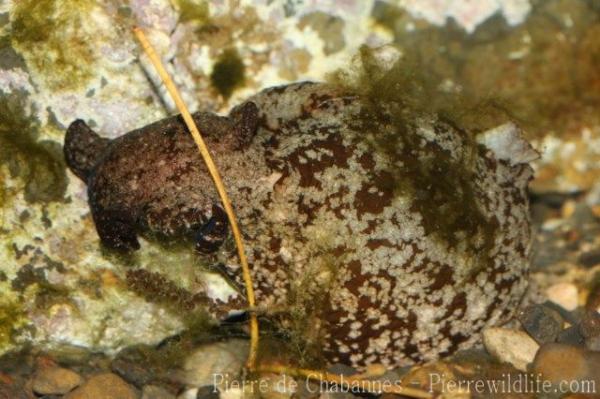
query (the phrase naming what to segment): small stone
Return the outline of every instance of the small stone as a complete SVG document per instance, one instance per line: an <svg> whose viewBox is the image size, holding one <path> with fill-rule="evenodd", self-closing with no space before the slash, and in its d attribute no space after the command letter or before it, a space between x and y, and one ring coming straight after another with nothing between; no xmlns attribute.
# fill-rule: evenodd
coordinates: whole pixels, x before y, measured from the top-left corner
<svg viewBox="0 0 600 399"><path fill-rule="evenodd" d="M559 384L563 381L584 381L598 385L600 384L600 375L598 371L600 368L600 353L591 352L579 347L562 344L551 343L542 346L536 355L532 369L534 374L540 374L545 379L555 384Z"/></svg>
<svg viewBox="0 0 600 399"><path fill-rule="evenodd" d="M289 399L296 393L297 387L295 380L291 377L280 374L270 374L263 376L259 382L261 399Z"/></svg>
<svg viewBox="0 0 600 399"><path fill-rule="evenodd" d="M568 199L563 205L561 209L561 216L565 219L567 219L573 215L576 209L576 203L573 199Z"/></svg>
<svg viewBox="0 0 600 399"><path fill-rule="evenodd" d="M578 291L577 287L573 284L569 283L559 283L549 287L546 291L549 300L559 305L565 309L569 311L575 310L578 306Z"/></svg>
<svg viewBox="0 0 600 399"><path fill-rule="evenodd" d="M532 362L540 345L526 333L523 331L497 327L485 329L483 332L483 343L490 354L499 361L511 364L518 370L523 371L527 371L527 365Z"/></svg>
<svg viewBox="0 0 600 399"><path fill-rule="evenodd" d="M240 373L247 355L249 347L247 340L233 339L231 340L212 343L201 346L188 356L184 363L182 382L189 386L193 386L197 387L209 385L215 385L219 388L219 384L225 383L228 380L235 379Z"/></svg>
<svg viewBox="0 0 600 399"><path fill-rule="evenodd" d="M563 330L559 333L556 342L576 346L583 346L585 342L585 338L584 338L578 325L574 325Z"/></svg>
<svg viewBox="0 0 600 399"><path fill-rule="evenodd" d="M220 392L220 399L242 399L246 396L243 390L239 388L231 388Z"/></svg>
<svg viewBox="0 0 600 399"><path fill-rule="evenodd" d="M220 395L219 396L219 391L212 385L208 385L199 388L196 395L196 399L219 399Z"/></svg>
<svg viewBox="0 0 600 399"><path fill-rule="evenodd" d="M582 334L585 338L600 335L600 314L597 310L593 309L588 309L586 308L583 312L583 314L580 326Z"/></svg>
<svg viewBox="0 0 600 399"><path fill-rule="evenodd" d="M12 376L4 373L0 370L0 399L31 399L32 393L26 391L25 387L25 381L19 376Z"/></svg>
<svg viewBox="0 0 600 399"><path fill-rule="evenodd" d="M573 311L569 311L554 302L548 300L543 303L544 306L553 310L557 312L561 316L563 320L569 324L574 325L579 324L581 317L580 307Z"/></svg>
<svg viewBox="0 0 600 399"><path fill-rule="evenodd" d="M544 305L533 305L529 306L519 313L518 318L526 332L540 344L551 342L555 342L559 334L563 328L564 321L558 312Z"/></svg>
<svg viewBox="0 0 600 399"><path fill-rule="evenodd" d="M154 349L146 346L136 346L122 349L112 361L110 366L112 371L128 382L140 388L150 383L155 380L155 368L149 355Z"/></svg>
<svg viewBox="0 0 600 399"><path fill-rule="evenodd" d="M189 388L191 389L187 389L180 393L177 397L177 399L195 399L197 398L197 394L198 388Z"/></svg>
<svg viewBox="0 0 600 399"><path fill-rule="evenodd" d="M46 367L40 367L34 374L32 382L32 388L34 392L40 395L51 395L56 394L60 395L65 394L71 391L81 384L83 381L82 377L78 374L68 369L56 366L50 366Z"/></svg>
<svg viewBox="0 0 600 399"><path fill-rule="evenodd" d="M165 389L159 386L153 385L145 385L142 390L142 399L175 399L175 396Z"/></svg>
<svg viewBox="0 0 600 399"><path fill-rule="evenodd" d="M600 351L600 286L591 292L589 296L585 307L582 313L583 313L580 325L581 332L585 339L585 344L587 349L595 351Z"/></svg>
<svg viewBox="0 0 600 399"><path fill-rule="evenodd" d="M356 374L357 374L357 370L350 366L343 364L339 363L335 363L327 369L327 373L328 372L332 374L344 376L350 376Z"/></svg>
<svg viewBox="0 0 600 399"><path fill-rule="evenodd" d="M103 373L92 377L82 385L73 391L67 394L63 399L137 399L138 395L135 389L118 376L112 373Z"/></svg>
<svg viewBox="0 0 600 399"><path fill-rule="evenodd" d="M588 338L586 338L585 343L586 348L591 351L600 352L600 335L596 335Z"/></svg>
<svg viewBox="0 0 600 399"><path fill-rule="evenodd" d="M600 249L595 249L582 253L579 257L578 262L582 265L589 268L593 267L600 264Z"/></svg>

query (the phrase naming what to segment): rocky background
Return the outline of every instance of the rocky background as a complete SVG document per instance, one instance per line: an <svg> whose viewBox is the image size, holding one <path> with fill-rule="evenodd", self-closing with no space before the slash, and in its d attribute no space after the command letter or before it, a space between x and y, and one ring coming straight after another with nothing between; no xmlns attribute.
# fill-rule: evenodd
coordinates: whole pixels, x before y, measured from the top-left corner
<svg viewBox="0 0 600 399"><path fill-rule="evenodd" d="M190 108L223 112L261 88L297 80L324 80L330 72L346 67L363 44L372 47L393 43L445 94L455 92L472 100L464 107L465 121L473 129L505 120L507 116L520 124L541 155L531 187L532 213L536 231L530 293L513 328L488 330L484 339L487 352L480 349L447 362L429 366L456 379L540 370L558 379L569 374L598 381L600 338L600 83L600 4L594 0L453 0L341 1L129 0L0 0L0 295L0 353L7 354L0 363L0 398L63 394L80 385L69 397L83 397L82 389L124 389L111 397L161 397L210 395L210 389L196 389L211 384L210 373L239 366L245 357L245 341L230 338L229 344L193 345L212 333L236 336L239 332L214 332L202 309L194 303L194 294L205 288L225 293L230 287L203 266L201 260L185 248L148 241L136 255L124 258L101 250L88 210L84 184L66 170L61 150L65 127L77 117L85 120L104 136L114 137L173 113L173 105L146 60L138 61L139 49L129 29L140 25L157 48ZM430 368L410 370L411 379L423 382ZM144 273L132 273L134 266L143 266ZM289 397L291 392L276 392L276 397Z"/></svg>

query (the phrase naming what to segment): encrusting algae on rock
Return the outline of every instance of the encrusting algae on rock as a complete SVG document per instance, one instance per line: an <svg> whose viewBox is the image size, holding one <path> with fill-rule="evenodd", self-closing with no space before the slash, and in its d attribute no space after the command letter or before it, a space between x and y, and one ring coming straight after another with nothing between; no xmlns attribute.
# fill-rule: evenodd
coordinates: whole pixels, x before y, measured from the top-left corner
<svg viewBox="0 0 600 399"><path fill-rule="evenodd" d="M528 163L537 156L512 123L476 135L431 112L420 112L402 96L388 95L403 88L383 72L371 76L371 92L349 85L303 82L266 89L234 108L226 118L201 112L194 115L207 139L244 231L258 304L284 329L300 334L309 347L320 347L325 360L360 367L378 363L391 367L432 359L473 345L483 327L507 321L517 306L526 288L530 232L526 186L533 173ZM65 156L70 169L87 182L92 212L101 241L112 249L139 249L137 235L148 231L168 236L186 236L196 240L196 246L236 287L239 293L221 299L205 293L212 312L219 317L244 310L243 283L235 253L226 246L227 226L206 169L180 117L172 117L109 141L98 136L81 120L70 125L65 142Z"/></svg>
<svg viewBox="0 0 600 399"><path fill-rule="evenodd" d="M13 46L23 54L26 59L29 68L46 77L46 82L51 90L58 90L71 89L84 85L95 73L91 67L98 56L91 46L86 27L86 18L90 18L93 10L97 6L96 2L88 0L19 0L16 4L11 16L12 29L11 34Z"/></svg>

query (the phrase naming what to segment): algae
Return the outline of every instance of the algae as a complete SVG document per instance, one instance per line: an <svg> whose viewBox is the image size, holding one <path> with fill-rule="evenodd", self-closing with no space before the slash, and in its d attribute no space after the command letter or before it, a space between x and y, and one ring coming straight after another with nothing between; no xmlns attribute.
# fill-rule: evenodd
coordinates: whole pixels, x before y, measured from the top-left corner
<svg viewBox="0 0 600 399"><path fill-rule="evenodd" d="M420 215L425 234L437 239L448 248L466 252L474 260L471 276L491 261L490 251L493 247L498 224L496 220L488 218L476 205L477 196L484 194L478 192L474 174L474 163L477 156L485 150L478 145L475 139L478 131L489 127L486 113L477 108L477 103L456 93L445 93L440 90L439 81L424 73L418 60L405 55L388 70L382 70L370 49L363 47L360 53L361 61L356 72L352 75L343 70L339 71L330 78L334 83L361 96L364 104L360 114L354 122L358 131L379 133L372 135L365 135L363 139L378 153L388 158L387 178L390 192L412 199L412 210ZM436 120L434 128L453 129L459 133L464 144L460 159L453 158L450 153L435 143L424 145L421 137L415 133L423 121ZM469 111L479 117L469 121L464 114ZM358 76L349 81L348 76Z"/></svg>
<svg viewBox="0 0 600 399"><path fill-rule="evenodd" d="M29 69L33 69L43 77L50 90L65 90L77 88L87 83L94 74L92 66L97 57L91 45L92 41L85 30L87 19L91 18L91 12L96 3L91 0L21 0L15 3L11 17L11 36L13 46L25 56Z"/></svg>
<svg viewBox="0 0 600 399"><path fill-rule="evenodd" d="M11 345L19 329L25 325L26 315L25 311L17 299L10 299L5 293L0 298L0 351L5 351L6 348Z"/></svg>
<svg viewBox="0 0 600 399"><path fill-rule="evenodd" d="M0 96L0 165L6 165L11 177L20 179L24 185L24 196L26 201L30 203L44 203L63 200L67 184L66 169L63 158L61 144L48 140L38 140L40 125L38 121L31 117L27 116L23 93L16 92L9 95Z"/></svg>
<svg viewBox="0 0 600 399"><path fill-rule="evenodd" d="M24 60L20 54L19 54L12 48L10 38L9 36L0 36L0 69L7 70L15 68L26 69L26 65Z"/></svg>
<svg viewBox="0 0 600 399"><path fill-rule="evenodd" d="M207 22L209 17L209 12L208 3L203 0L175 0L176 5L179 10L179 22L188 22L192 21L197 22L203 24Z"/></svg>
<svg viewBox="0 0 600 399"><path fill-rule="evenodd" d="M226 49L218 59L214 66L210 79L213 86L224 98L229 98L233 92L244 84L245 80L245 67L243 61L235 49Z"/></svg>
<svg viewBox="0 0 600 399"><path fill-rule="evenodd" d="M549 132L564 134L578 133L580 127L600 122L597 111L600 104L600 76L600 46L597 39L600 28L600 11L594 1L569 0L532 1L532 10L524 23L515 27L508 25L503 17L497 15L483 23L470 35L451 21L443 27L436 27L410 17L398 7L388 3L378 2L373 10L372 15L378 25L393 33L395 43L410 57L419 61L419 65L431 79L438 82L451 81L468 98L475 103L493 98L492 102L526 128L525 133L531 137L543 137ZM498 120L492 113L489 120Z"/></svg>
<svg viewBox="0 0 600 399"><path fill-rule="evenodd" d="M346 45L343 31L345 23L340 17L330 15L320 11L315 11L303 16L298 23L299 28L302 29L309 26L315 31L323 41L324 45L323 51L325 55L331 55L343 49Z"/></svg>

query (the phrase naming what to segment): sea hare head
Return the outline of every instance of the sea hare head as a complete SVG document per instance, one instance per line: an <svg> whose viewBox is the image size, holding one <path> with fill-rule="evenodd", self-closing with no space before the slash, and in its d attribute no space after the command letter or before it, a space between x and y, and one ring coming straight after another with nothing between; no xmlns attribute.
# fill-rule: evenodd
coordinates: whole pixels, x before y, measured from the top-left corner
<svg viewBox="0 0 600 399"><path fill-rule="evenodd" d="M199 153L198 149L180 116L174 116L130 132L113 140L102 138L79 119L69 126L65 139L64 152L66 161L71 170L87 183L90 206L98 234L103 244L113 249L128 250L140 248L136 234L146 231L168 236L187 235L206 245L198 246L206 250L212 248L223 240L227 233L227 225L223 223L222 211L218 207L220 200L215 191L213 182ZM195 113L193 117L219 166L225 168L232 153L243 151L253 139L258 123L258 110L253 103L248 102L239 107L228 117L202 112Z"/></svg>

